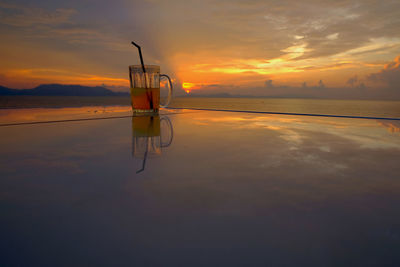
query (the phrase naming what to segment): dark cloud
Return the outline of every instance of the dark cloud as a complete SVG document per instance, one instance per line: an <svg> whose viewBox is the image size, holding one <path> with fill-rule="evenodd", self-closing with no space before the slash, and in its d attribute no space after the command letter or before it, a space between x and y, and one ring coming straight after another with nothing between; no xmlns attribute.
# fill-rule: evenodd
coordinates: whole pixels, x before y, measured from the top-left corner
<svg viewBox="0 0 400 267"><path fill-rule="evenodd" d="M224 1L218 5L224 10L218 12L227 19L226 26L246 30L258 37L257 42L260 47L270 40L277 44L275 53L296 43L292 36L302 37L297 42L306 43L309 51L300 58L326 56L341 53L368 44L373 38L399 38L400 19L400 1L391 1L379 2L374 0L354 1L347 0L343 1L299 1L287 0L268 2L261 1ZM251 50L252 53L259 53L262 49ZM264 22L260 21L260 18L264 18Z"/></svg>
<svg viewBox="0 0 400 267"><path fill-rule="evenodd" d="M75 9L62 8L58 8L54 10L50 11L40 8L32 7L28 7L23 5L19 5L0 2L0 23L19 27L29 27L35 25L53 25L65 23L70 21L72 15L77 14Z"/></svg>
<svg viewBox="0 0 400 267"><path fill-rule="evenodd" d="M272 80L268 80L266 81L265 82L265 87L268 88L273 88L274 86L272 83L274 82Z"/></svg>
<svg viewBox="0 0 400 267"><path fill-rule="evenodd" d="M354 87L358 82L358 76L356 75L354 76L349 78L346 83L347 84L352 87Z"/></svg>
<svg viewBox="0 0 400 267"><path fill-rule="evenodd" d="M321 79L318 84L318 88L322 89L325 88L325 85Z"/></svg>
<svg viewBox="0 0 400 267"><path fill-rule="evenodd" d="M360 94L361 94L365 93L365 89L367 89L367 87L364 83L358 76L359 75L354 75L347 80L346 84L352 88L359 89Z"/></svg>
<svg viewBox="0 0 400 267"><path fill-rule="evenodd" d="M339 99L375 99L396 100L400 100L400 93L394 91L387 88L380 88L380 89L369 87L367 87L358 77L351 87L327 87L321 79L313 85L309 85L305 82L298 86L291 86L282 84L274 85L272 80L267 80L265 86L259 87L248 87L219 84L221 85L203 86L199 90L195 90L193 94L202 95L224 94L228 93L234 96L250 96L267 97L302 98L316 98ZM353 80L355 76L348 78Z"/></svg>

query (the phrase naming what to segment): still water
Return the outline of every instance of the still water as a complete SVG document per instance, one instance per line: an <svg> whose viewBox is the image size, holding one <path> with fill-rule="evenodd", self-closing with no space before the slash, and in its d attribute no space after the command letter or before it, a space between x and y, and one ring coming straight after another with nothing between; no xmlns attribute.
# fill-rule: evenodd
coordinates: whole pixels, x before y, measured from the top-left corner
<svg viewBox="0 0 400 267"><path fill-rule="evenodd" d="M72 118L77 120L53 123L4 126L0 128L0 266L279 266L400 266L400 164L400 125L398 121L363 119L353 119L185 110L162 111L158 118L130 117L129 107L82 107L74 108L9 110L2 120L27 121L63 119ZM96 120L81 121L89 115ZM109 116L119 117L112 119L102 119Z"/></svg>
<svg viewBox="0 0 400 267"><path fill-rule="evenodd" d="M330 115L352 116L373 117L379 117L400 118L400 101L379 101L357 100L337 100L315 99L301 99L279 98L176 98L170 106L177 107L215 109L255 111L286 113L319 114Z"/></svg>
<svg viewBox="0 0 400 267"><path fill-rule="evenodd" d="M189 97L178 97L172 99L171 107L218 109L271 112L286 113L300 113L350 116L379 117L400 118L400 101L379 101L357 100L337 100L315 99L266 98L211 98ZM0 99L0 109L11 108L48 108L73 107L92 106L96 107L117 106L130 106L130 97L62 97L16 96L2 96Z"/></svg>

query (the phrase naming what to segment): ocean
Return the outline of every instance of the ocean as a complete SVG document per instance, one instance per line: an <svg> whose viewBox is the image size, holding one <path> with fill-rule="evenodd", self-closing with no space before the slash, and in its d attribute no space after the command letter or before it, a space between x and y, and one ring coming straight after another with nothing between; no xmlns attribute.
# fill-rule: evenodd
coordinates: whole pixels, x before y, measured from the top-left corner
<svg viewBox="0 0 400 267"><path fill-rule="evenodd" d="M171 107L178 107L216 109L250 111L272 112L281 113L292 113L311 114L328 115L351 116L396 118L400 118L400 101L382 101L360 100L338 100L316 99L282 98L178 98L173 101Z"/></svg>
<svg viewBox="0 0 400 267"><path fill-rule="evenodd" d="M284 113L296 113L326 115L353 116L390 118L400 118L400 101L351 100L313 99L287 98L216 98L184 97L177 97L171 102L170 107L183 108L217 109L228 110L253 111ZM0 109L7 109L10 113L10 109L33 108L51 108L82 107L88 106L101 108L116 106L130 106L130 97L87 97L37 96L0 96Z"/></svg>

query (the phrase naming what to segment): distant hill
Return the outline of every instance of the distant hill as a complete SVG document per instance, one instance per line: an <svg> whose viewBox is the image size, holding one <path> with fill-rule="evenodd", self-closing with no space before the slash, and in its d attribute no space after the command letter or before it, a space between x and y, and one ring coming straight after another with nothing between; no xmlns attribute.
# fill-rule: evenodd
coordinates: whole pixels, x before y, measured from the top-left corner
<svg viewBox="0 0 400 267"><path fill-rule="evenodd" d="M0 87L0 95L14 95L17 93L13 92L16 90L8 88L1 86Z"/></svg>
<svg viewBox="0 0 400 267"><path fill-rule="evenodd" d="M103 87L93 87L77 85L48 84L40 85L32 89L13 89L1 86L0 87L0 95L18 95L41 96L129 96L129 92L115 92L110 90Z"/></svg>

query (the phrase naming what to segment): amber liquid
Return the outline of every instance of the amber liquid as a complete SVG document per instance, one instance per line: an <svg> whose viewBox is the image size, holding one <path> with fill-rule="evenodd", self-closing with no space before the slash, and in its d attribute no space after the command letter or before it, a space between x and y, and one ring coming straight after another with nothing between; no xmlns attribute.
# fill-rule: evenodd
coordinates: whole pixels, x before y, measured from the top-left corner
<svg viewBox="0 0 400 267"><path fill-rule="evenodd" d="M133 112L142 113L151 113L158 112L160 103L160 88L132 88L131 86L131 98L132 108Z"/></svg>

